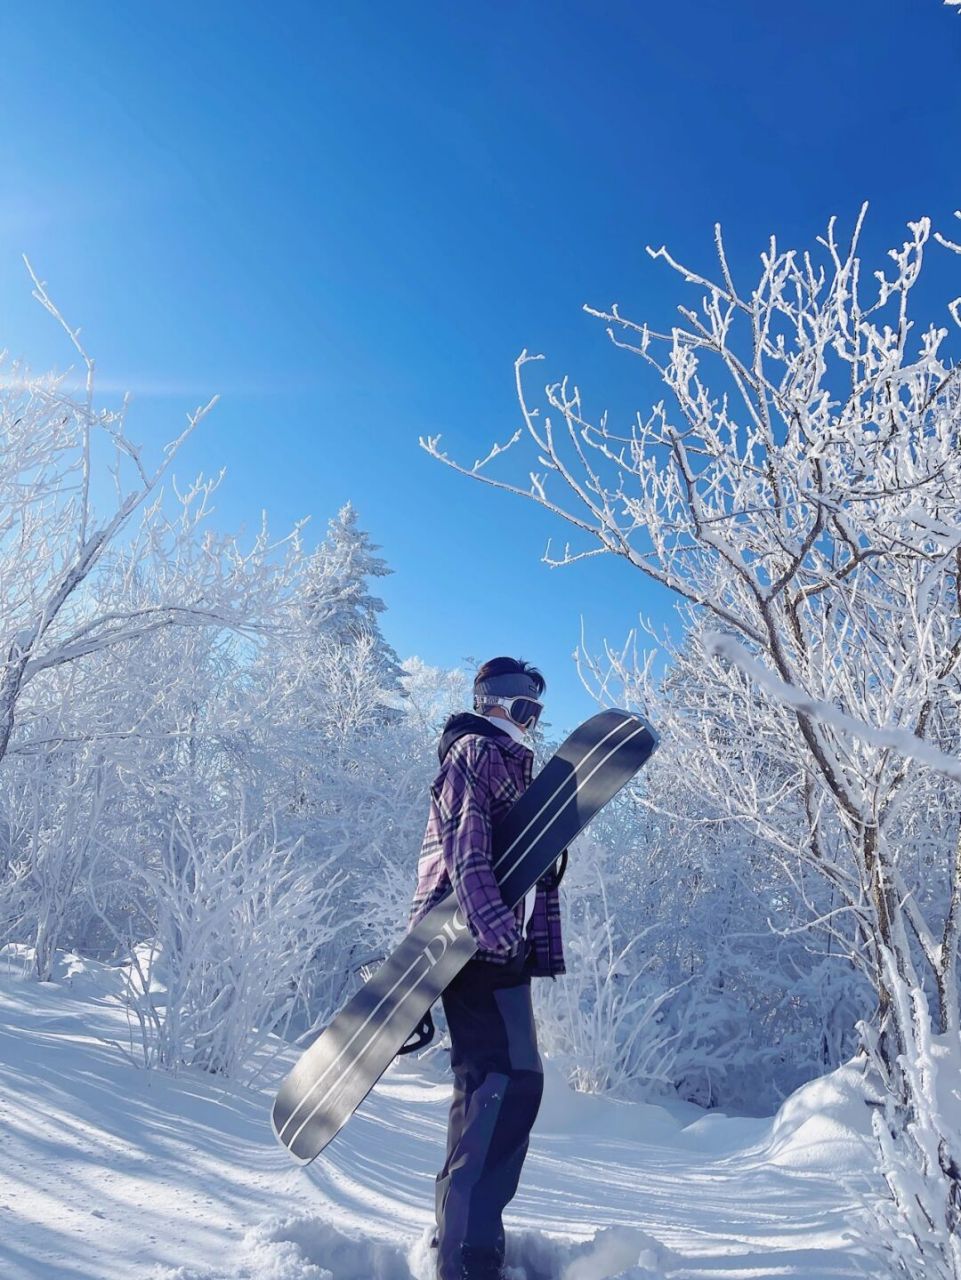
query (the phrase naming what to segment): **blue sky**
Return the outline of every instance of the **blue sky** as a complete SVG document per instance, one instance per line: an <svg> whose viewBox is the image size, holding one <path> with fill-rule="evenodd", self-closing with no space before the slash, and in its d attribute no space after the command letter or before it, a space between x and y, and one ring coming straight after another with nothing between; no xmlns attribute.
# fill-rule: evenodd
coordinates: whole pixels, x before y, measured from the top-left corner
<svg viewBox="0 0 961 1280"><path fill-rule="evenodd" d="M657 393L631 357L614 352L581 305L619 302L633 317L663 320L682 295L672 275L644 252L663 243L694 265L709 268L713 222L722 222L736 272L749 279L769 234L806 247L834 213L848 226L863 200L871 201L868 251L899 241L904 222L926 212L944 227L961 201L961 16L935 0L814 0L806 5L571 3L506 4L6 4L0 13L5 85L0 100L0 345L39 368L70 363L70 348L31 296L20 255L25 252L96 358L105 395L131 388L133 434L158 449L197 402L218 391L223 399L177 466L181 474L228 469L215 518L223 528L254 527L265 507L278 534L309 514L315 539L348 497L396 573L382 583L386 633L397 649L443 665L508 651L539 662L549 679L557 725L569 725L592 709L569 662L584 616L591 639L619 641L640 613L670 625L674 602L622 562L595 559L561 571L539 562L548 536L566 536L542 511L450 473L417 448L418 435L441 432L452 453L470 461L518 425L512 362L523 347L547 355L531 385L571 374L593 410L627 415Z"/></svg>

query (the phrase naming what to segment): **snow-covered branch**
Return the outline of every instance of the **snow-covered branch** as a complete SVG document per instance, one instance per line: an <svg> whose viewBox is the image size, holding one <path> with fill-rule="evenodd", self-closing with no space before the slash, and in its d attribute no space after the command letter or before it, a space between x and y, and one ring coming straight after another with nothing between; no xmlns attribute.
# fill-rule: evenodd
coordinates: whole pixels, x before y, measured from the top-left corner
<svg viewBox="0 0 961 1280"><path fill-rule="evenodd" d="M961 783L961 758L947 755L909 730L899 727L873 726L845 713L834 704L810 697L801 690L784 682L749 654L737 640L720 632L704 632L703 641L707 652L723 657L736 665L783 704L805 712L816 719L879 747L891 747L904 756L922 763L945 776Z"/></svg>

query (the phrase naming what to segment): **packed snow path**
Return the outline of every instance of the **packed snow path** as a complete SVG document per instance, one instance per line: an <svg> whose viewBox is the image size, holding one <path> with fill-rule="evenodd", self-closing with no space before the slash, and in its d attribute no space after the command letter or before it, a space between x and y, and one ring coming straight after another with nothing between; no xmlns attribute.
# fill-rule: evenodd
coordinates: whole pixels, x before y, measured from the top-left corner
<svg viewBox="0 0 961 1280"><path fill-rule="evenodd" d="M9 948L0 961L0 1274L7 1280L114 1280L153 1276L179 1280L327 1280L424 1280L422 1236L430 1223L434 1174L442 1155L449 1087L440 1064L397 1063L335 1142L307 1171L296 1168L274 1142L267 1117L272 1088L286 1070L292 1055L271 1062L255 1088L221 1084L198 1071L171 1076L138 1070L111 1041L128 1044L127 1022L111 994L111 971L86 963L66 961L56 983L38 984L23 977L22 961ZM794 1094L775 1119L730 1118L684 1106L672 1108L614 1103L571 1093L552 1071L508 1229L518 1263L542 1262L541 1275L579 1280L607 1277L748 1280L829 1280L860 1275L843 1241L869 1154L859 1135L869 1128L854 1069L847 1069ZM626 1229L582 1246L606 1226Z"/></svg>

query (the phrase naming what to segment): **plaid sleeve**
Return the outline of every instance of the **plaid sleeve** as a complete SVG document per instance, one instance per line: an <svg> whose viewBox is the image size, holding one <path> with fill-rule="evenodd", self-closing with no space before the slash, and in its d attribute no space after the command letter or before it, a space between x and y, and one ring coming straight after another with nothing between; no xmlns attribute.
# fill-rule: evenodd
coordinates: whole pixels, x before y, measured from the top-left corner
<svg viewBox="0 0 961 1280"><path fill-rule="evenodd" d="M435 797L442 824L442 850L447 871L470 930L480 946L487 950L508 952L519 943L519 931L515 914L504 902L493 872L491 857L491 746L485 739L471 735L459 740L450 751L444 776L435 790Z"/></svg>

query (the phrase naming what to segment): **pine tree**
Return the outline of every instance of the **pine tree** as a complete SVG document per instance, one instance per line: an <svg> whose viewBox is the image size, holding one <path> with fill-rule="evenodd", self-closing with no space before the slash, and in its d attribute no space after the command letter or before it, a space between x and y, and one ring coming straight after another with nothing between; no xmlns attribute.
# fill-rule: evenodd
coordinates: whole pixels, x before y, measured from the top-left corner
<svg viewBox="0 0 961 1280"><path fill-rule="evenodd" d="M397 654L382 634L378 617L386 608L384 602L369 592L367 578L387 576L393 572L382 558L374 554L380 549L359 526L356 509L348 501L329 523L326 537L310 558L306 575L305 610L310 628L328 642L343 646L355 645L363 637L373 638L375 660L381 687L385 694L404 696L403 673Z"/></svg>

